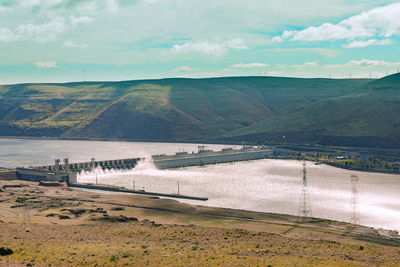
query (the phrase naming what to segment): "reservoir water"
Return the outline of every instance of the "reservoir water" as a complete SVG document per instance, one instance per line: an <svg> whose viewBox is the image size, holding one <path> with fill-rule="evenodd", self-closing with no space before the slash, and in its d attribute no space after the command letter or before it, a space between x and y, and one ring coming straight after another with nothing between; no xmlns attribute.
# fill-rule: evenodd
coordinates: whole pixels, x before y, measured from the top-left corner
<svg viewBox="0 0 400 267"><path fill-rule="evenodd" d="M301 198L302 180L302 162L291 160L268 160L262 160L168 170L157 170L149 160L142 161L132 170L123 172L115 171L104 173L100 170L90 173L82 173L79 177L80 182L95 182L96 174L100 183L110 184L149 191L168 193L176 193L179 187L181 194L208 197L208 202L179 200L188 203L239 209L297 215ZM400 175L359 172L346 170L324 165L317 165L307 161L308 184L313 216L349 222L352 216L351 193L351 174L355 174L359 177L357 198L361 224L378 228L394 229L400 231ZM197 151L197 144L151 143L78 141L0 139L0 167L8 167L50 164L56 158L69 157L71 162L86 161L93 157L99 160L133 157L148 157L153 154L172 154L180 150ZM208 145L210 149L220 150L223 145Z"/></svg>

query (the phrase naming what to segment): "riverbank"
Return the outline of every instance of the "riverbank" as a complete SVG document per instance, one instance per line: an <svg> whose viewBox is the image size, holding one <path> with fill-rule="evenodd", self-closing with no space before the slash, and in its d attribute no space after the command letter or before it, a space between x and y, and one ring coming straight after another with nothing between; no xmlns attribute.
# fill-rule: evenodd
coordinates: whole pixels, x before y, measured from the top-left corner
<svg viewBox="0 0 400 267"><path fill-rule="evenodd" d="M373 170L360 168L352 167L347 167L344 165L332 162L326 161L321 161L323 162L317 161L315 161L317 165L318 164L325 164L330 166L347 170L364 172L373 173L392 174L399 175L400 173L400 171L395 171L377 170Z"/></svg>
<svg viewBox="0 0 400 267"><path fill-rule="evenodd" d="M24 266L28 263L43 266L55 265L90 266L101 265L105 266L112 265L122 266L134 262L138 266L168 266L218 265L227 266L250 265L254 266L281 265L379 265L383 264L394 265L400 263L400 241L394 232L366 227L358 227L351 229L346 223L317 219L299 225L295 216L189 205L170 199L122 194L105 194L64 187L54 187L40 186L36 183L17 181L0 181L0 247L10 248L13 253L7 256L0 256L0 265Z"/></svg>
<svg viewBox="0 0 400 267"><path fill-rule="evenodd" d="M270 144L272 150L280 150L280 147L287 148L291 155L275 155L280 153L273 152L274 156L267 157L272 159L305 160L323 163L332 166L347 170L388 174L400 174L400 150L394 150L371 148L338 147L308 146L284 146ZM174 148L166 153L158 149L149 154L146 150L142 154L134 155L137 157L149 156L159 154L175 155L176 151L185 151L189 153L198 149L197 145L206 145L210 147L214 147L216 152L229 145L225 143L208 142L203 140L193 141L174 141L166 143L162 140L145 142L138 140L138 142L128 141L121 139L108 140L92 138L83 139L71 138L45 137L0 137L0 141L3 140L25 140L28 144L30 140L35 143L42 141L48 145L54 141L68 143L75 142L78 144L75 149L79 149L81 145L85 146L90 142L102 142L102 146L110 146L123 143L134 146L136 144L151 144L151 143L163 145L166 144ZM39 163L35 163L32 157L28 157L29 165L40 165L53 163L55 158L60 156L53 152L54 156L50 157L47 162ZM355 155L362 152L365 157L365 152L370 150L372 159L368 160L364 158L357 159ZM336 156L343 154L352 154L354 159L337 160ZM89 159L98 156L92 153L86 153L87 157L74 161L88 161ZM102 159L106 160L121 158L121 154L114 157L106 157ZM1 164L1 151L0 153L0 167L10 167L10 165ZM239 144L228 144L231 146L238 148ZM54 149L57 153L58 146L53 144ZM49 154L40 156L39 158L47 158ZM330 157L326 156L325 152L331 152ZM123 157L124 158L134 156L131 154ZM379 151L383 154L380 158L378 154ZM67 152L66 155L61 155L64 157L69 157ZM10 156L5 154L5 160ZM21 166L14 163L14 167ZM64 150L69 148L62 147ZM69 153L76 154L73 151Z"/></svg>

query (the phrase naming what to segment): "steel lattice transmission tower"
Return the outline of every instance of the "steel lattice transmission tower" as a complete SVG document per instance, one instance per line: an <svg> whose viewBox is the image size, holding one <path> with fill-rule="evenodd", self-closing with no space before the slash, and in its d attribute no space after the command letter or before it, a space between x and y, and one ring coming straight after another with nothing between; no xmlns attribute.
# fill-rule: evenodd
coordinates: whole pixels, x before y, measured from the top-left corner
<svg viewBox="0 0 400 267"><path fill-rule="evenodd" d="M299 208L297 221L300 222L305 222L310 219L312 218L312 214L310 198L308 190L307 177L306 164L304 160L303 165L303 169L302 174L303 172L303 178L302 193Z"/></svg>
<svg viewBox="0 0 400 267"><path fill-rule="evenodd" d="M352 216L350 223L354 226L360 224L360 216L358 208L358 181L359 179L357 175L353 174L351 176L352 193L351 196Z"/></svg>

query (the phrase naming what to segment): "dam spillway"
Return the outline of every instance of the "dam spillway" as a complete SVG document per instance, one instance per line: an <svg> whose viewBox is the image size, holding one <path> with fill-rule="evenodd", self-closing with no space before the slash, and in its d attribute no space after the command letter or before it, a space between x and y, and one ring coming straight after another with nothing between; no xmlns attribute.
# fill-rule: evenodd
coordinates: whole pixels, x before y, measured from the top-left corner
<svg viewBox="0 0 400 267"><path fill-rule="evenodd" d="M55 171L76 172L78 173L82 171L90 171L96 168L100 168L104 170L109 170L113 169L117 170L124 169L131 169L135 167L140 158L117 159L115 160L102 160L98 161L93 158L92 157L91 161L85 162L73 163L69 163L68 159L64 159L64 164L60 164L60 160L56 160L54 165L38 166L33 168L42 170Z"/></svg>
<svg viewBox="0 0 400 267"><path fill-rule="evenodd" d="M83 171L88 172L99 168L103 170L128 170L133 169L142 158L134 158L107 160L95 160L93 157L90 161L84 162L70 163L68 158L65 158L62 163L60 159L56 159L54 165L50 165L27 167L20 167L15 169L15 175L17 179L33 181L64 181L70 184L77 184L77 175ZM159 169L168 169L195 166L199 166L231 162L255 160L273 157L273 150L266 147L248 147L244 146L240 149L225 148L220 151L207 150L205 146L199 146L197 153L178 152L174 155L153 155L152 160L155 166Z"/></svg>
<svg viewBox="0 0 400 267"><path fill-rule="evenodd" d="M91 172L90 171L97 168L101 168L103 170L113 170L133 169L136 165L140 158L135 158L111 160L107 160L97 161L93 158L87 162L73 163L69 163L68 158L65 158L62 165L60 159L56 159L54 165L50 165L27 167L19 167L15 169L14 173L16 178L20 180L25 180L38 182L39 181L58 181L65 182L70 185L73 184L77 184L77 175L83 171Z"/></svg>

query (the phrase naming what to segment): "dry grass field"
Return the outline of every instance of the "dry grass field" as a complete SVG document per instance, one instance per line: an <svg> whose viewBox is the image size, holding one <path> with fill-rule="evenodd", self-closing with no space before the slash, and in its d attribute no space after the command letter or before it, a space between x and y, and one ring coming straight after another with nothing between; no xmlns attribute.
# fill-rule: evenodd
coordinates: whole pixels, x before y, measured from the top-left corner
<svg viewBox="0 0 400 267"><path fill-rule="evenodd" d="M61 187L46 187L33 183L17 181L6 182L0 180L0 255L0 266L288 266L400 266L400 240L390 231L377 231L371 228L359 227L350 230L347 224L325 220L316 220L303 224L296 224L296 217L290 216L187 205L173 200L123 194L103 194ZM12 249L12 254L4 256L6 249ZM10 184L18 187L9 187Z"/></svg>

